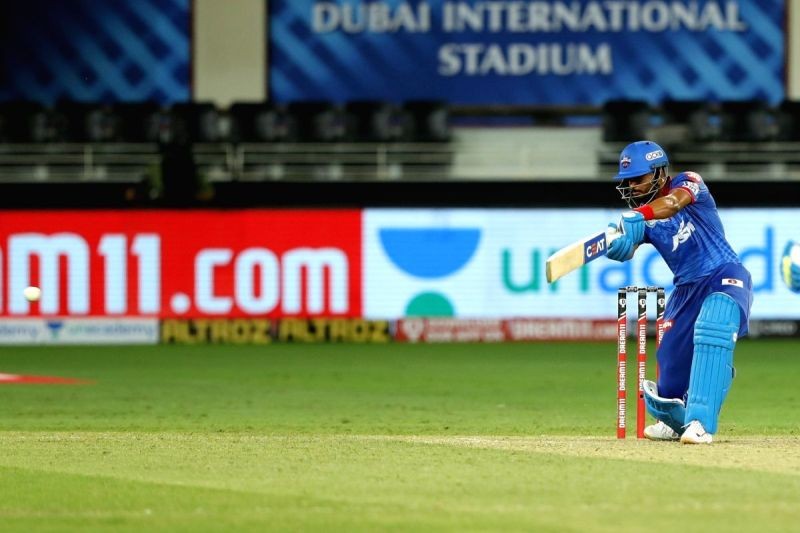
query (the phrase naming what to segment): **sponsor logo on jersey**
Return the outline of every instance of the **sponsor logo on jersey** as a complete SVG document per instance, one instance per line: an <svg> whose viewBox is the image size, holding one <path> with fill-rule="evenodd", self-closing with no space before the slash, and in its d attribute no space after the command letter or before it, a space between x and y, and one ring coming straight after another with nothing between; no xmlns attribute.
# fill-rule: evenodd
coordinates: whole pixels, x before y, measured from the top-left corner
<svg viewBox="0 0 800 533"><path fill-rule="evenodd" d="M742 280L737 279L733 278L724 278L720 281L723 286L735 286L740 288L744 288L744 284Z"/></svg>
<svg viewBox="0 0 800 533"><path fill-rule="evenodd" d="M695 230L695 226L690 222L681 221L680 226L677 232L673 237L673 246L672 250L673 252L677 249L679 245L687 241Z"/></svg>
<svg viewBox="0 0 800 533"><path fill-rule="evenodd" d="M700 190L700 187L698 183L691 181L689 181L684 183L679 186L686 189L695 197L699 194Z"/></svg>

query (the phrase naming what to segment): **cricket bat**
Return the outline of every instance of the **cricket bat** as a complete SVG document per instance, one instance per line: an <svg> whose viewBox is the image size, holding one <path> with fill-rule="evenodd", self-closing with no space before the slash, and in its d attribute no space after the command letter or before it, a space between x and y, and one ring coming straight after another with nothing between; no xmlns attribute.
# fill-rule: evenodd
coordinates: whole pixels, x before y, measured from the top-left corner
<svg viewBox="0 0 800 533"><path fill-rule="evenodd" d="M552 283L565 275L598 258L606 255L609 244L622 234L611 226L607 230L592 234L565 247L551 255L546 262L546 276L548 283Z"/></svg>

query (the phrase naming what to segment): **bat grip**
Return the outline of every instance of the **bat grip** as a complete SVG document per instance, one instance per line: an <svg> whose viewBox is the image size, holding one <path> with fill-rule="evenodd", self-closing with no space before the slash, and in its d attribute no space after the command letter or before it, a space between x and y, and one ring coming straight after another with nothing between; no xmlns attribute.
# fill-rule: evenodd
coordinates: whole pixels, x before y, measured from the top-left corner
<svg viewBox="0 0 800 533"><path fill-rule="evenodd" d="M609 244L621 236L623 235L619 228L614 228L610 226L607 228L605 237L606 239L606 243Z"/></svg>

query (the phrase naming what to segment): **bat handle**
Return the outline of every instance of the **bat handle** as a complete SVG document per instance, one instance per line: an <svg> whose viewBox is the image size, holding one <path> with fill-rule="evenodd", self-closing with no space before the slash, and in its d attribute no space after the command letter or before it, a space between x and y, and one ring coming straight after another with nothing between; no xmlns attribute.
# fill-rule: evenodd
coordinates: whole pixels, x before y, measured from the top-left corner
<svg viewBox="0 0 800 533"><path fill-rule="evenodd" d="M606 230L606 243L609 244L621 236L622 236L622 232L620 231L619 227L615 228L613 226L609 226Z"/></svg>

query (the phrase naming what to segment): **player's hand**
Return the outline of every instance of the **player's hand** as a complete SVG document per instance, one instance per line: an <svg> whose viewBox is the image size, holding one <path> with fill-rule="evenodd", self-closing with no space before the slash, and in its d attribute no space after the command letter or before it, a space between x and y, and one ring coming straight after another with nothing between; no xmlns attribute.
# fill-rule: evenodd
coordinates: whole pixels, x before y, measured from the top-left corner
<svg viewBox="0 0 800 533"><path fill-rule="evenodd" d="M611 242L608 247L607 254L608 258L616 261L623 262L628 260L632 257L635 250L635 245L629 236L622 234ZM617 228L616 224L609 224L609 227Z"/></svg>
<svg viewBox="0 0 800 533"><path fill-rule="evenodd" d="M641 243L644 239L645 223L645 219L643 214L636 211L627 211L622 214L622 219L620 225L622 232L631 240L634 245Z"/></svg>

